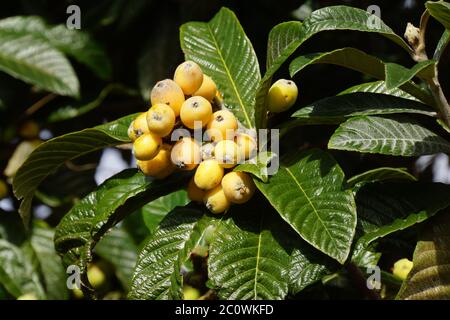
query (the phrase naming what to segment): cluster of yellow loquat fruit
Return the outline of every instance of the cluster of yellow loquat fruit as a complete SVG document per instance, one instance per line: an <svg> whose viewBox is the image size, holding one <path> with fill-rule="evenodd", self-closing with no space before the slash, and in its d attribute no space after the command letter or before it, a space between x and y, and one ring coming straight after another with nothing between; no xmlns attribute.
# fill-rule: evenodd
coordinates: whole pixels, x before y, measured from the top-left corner
<svg viewBox="0 0 450 320"><path fill-rule="evenodd" d="M236 165L255 156L257 149L256 139L243 128L233 113L222 106L220 94L214 81L202 72L201 68L193 61L187 61L177 66L173 79L166 79L158 82L151 91L151 108L146 112L141 114L131 123L128 134L133 143L133 152L137 162L137 166L145 175L160 179L166 178L176 170L196 171L187 187L188 196L192 201L203 202L212 213L223 213L234 203L240 204L249 200L255 192L255 186L248 173L231 171ZM202 131L205 142L201 142L191 137L191 133L198 128Z"/></svg>

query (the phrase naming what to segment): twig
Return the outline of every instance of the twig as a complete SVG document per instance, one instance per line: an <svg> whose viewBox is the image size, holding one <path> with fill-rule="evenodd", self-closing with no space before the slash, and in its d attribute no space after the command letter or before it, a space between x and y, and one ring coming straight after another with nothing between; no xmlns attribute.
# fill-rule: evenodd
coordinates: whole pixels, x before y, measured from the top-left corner
<svg viewBox="0 0 450 320"><path fill-rule="evenodd" d="M31 106L25 111L25 114L28 116L34 113L51 101L57 97L57 95L53 93L50 93L39 100Z"/></svg>

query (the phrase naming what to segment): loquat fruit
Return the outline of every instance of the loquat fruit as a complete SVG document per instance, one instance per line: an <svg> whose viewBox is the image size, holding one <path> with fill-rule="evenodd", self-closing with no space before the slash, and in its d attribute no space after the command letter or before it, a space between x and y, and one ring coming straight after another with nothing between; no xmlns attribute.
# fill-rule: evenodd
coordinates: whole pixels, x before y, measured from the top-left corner
<svg viewBox="0 0 450 320"><path fill-rule="evenodd" d="M200 66L192 61L185 61L178 66L175 71L174 76L174 80L179 86L181 88L185 95L191 95L198 90L201 86L203 82L204 76Z"/></svg>
<svg viewBox="0 0 450 320"><path fill-rule="evenodd" d="M144 175L154 177L158 179L162 179L166 177L175 171L175 167L171 161L170 154L171 156L171 146L167 144L163 144L158 153L153 159L145 161L137 160L137 164L138 168L142 171Z"/></svg>
<svg viewBox="0 0 450 320"><path fill-rule="evenodd" d="M172 149L171 156L171 160L174 165L178 168L182 170L192 170L196 168L201 159L201 153L200 146L197 141L189 137L183 137L182 139L176 142Z"/></svg>
<svg viewBox="0 0 450 320"><path fill-rule="evenodd" d="M234 132L238 127L238 123L236 118L233 113L227 110L215 111L207 125L207 133L209 138L213 141L218 141L226 139L230 140L234 138Z"/></svg>
<svg viewBox="0 0 450 320"><path fill-rule="evenodd" d="M225 195L224 191L221 185L219 185L212 189L207 191L204 197L203 201L208 210L213 213L216 214L222 213L229 209L229 208L231 204L230 202Z"/></svg>
<svg viewBox="0 0 450 320"><path fill-rule="evenodd" d="M253 181L250 176L246 173L242 172L229 172L223 177L221 185L223 189L225 195L230 202L240 204L247 202L253 195L255 191L255 186Z"/></svg>
<svg viewBox="0 0 450 320"><path fill-rule="evenodd" d="M220 184L221 181L224 174L224 170L215 159L210 159L204 161L200 163L195 173L194 177L194 181L197 187L203 190L207 190L211 189Z"/></svg>
<svg viewBox="0 0 450 320"><path fill-rule="evenodd" d="M134 134L134 135L129 133L130 138L134 137L134 138L133 142L135 140L142 135L150 132L148 127L147 120L147 113L145 112L146 113L142 113L136 117L136 118L132 123Z"/></svg>
<svg viewBox="0 0 450 320"><path fill-rule="evenodd" d="M240 160L239 156L238 147L236 143L232 140L222 140L217 143L214 149L214 157L223 168L231 168L235 166Z"/></svg>
<svg viewBox="0 0 450 320"><path fill-rule="evenodd" d="M142 135L135 140L133 144L133 151L135 156L137 160L150 160L154 158L158 153L162 142L161 138L151 133L147 133Z"/></svg>
<svg viewBox="0 0 450 320"><path fill-rule="evenodd" d="M215 83L209 76L205 75L203 75L203 81L199 89L195 92L194 92L193 96L201 96L208 100L208 101L212 102L215 96L217 91L217 87Z"/></svg>
<svg viewBox="0 0 450 320"><path fill-rule="evenodd" d="M149 130L153 133L161 137L165 137L169 135L172 131L174 127L176 118L173 109L167 105L158 103L154 105L148 110L147 115L147 122Z"/></svg>
<svg viewBox="0 0 450 320"><path fill-rule="evenodd" d="M281 79L272 84L269 90L267 98L268 110L271 112L278 113L283 112L287 110L295 104L298 94L298 89L296 85L292 80Z"/></svg>
<svg viewBox="0 0 450 320"><path fill-rule="evenodd" d="M201 146L201 157L203 161L206 160L214 158L214 147L213 143L206 143Z"/></svg>
<svg viewBox="0 0 450 320"><path fill-rule="evenodd" d="M197 187L194 181L194 177L192 177L188 184L187 188L187 192L188 198L192 201L198 202L200 203L202 202L205 195L205 191Z"/></svg>
<svg viewBox="0 0 450 320"><path fill-rule="evenodd" d="M180 110L182 105L185 100L184 94L182 90L177 83L170 79L166 79L156 83L151 92L151 104L154 105L160 103L166 104L170 106L174 112L176 117L180 114Z"/></svg>
<svg viewBox="0 0 450 320"><path fill-rule="evenodd" d="M200 96L193 96L185 101L182 106L180 112L180 118L182 122L187 128L194 129L196 122L200 123L201 127L205 127L210 119L212 114L212 107L209 101L204 98Z"/></svg>
<svg viewBox="0 0 450 320"><path fill-rule="evenodd" d="M249 159L254 157L257 150L257 144L255 140L252 136L242 133L240 133L236 136L235 141L236 142L238 149L239 155L241 159Z"/></svg>

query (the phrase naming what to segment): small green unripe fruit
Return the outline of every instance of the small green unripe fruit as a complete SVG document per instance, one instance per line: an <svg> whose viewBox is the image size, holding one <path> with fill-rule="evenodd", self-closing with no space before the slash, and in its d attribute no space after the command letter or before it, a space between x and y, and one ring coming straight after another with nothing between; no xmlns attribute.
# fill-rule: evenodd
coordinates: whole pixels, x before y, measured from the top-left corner
<svg viewBox="0 0 450 320"><path fill-rule="evenodd" d="M218 162L223 168L231 168L235 166L239 161L239 157L238 146L234 141L230 140L222 140L217 143L214 149L214 154L215 158Z"/></svg>
<svg viewBox="0 0 450 320"><path fill-rule="evenodd" d="M166 177L175 171L175 167L171 161L170 157L171 153L171 145L164 144L160 149L157 155L153 159L145 161L138 160L137 163L138 168L147 176L151 176L158 179L162 179Z"/></svg>
<svg viewBox="0 0 450 320"><path fill-rule="evenodd" d="M150 160L154 158L158 153L162 142L161 138L151 133L148 133L141 136L134 141L133 146L133 152L137 160Z"/></svg>
<svg viewBox="0 0 450 320"><path fill-rule="evenodd" d="M149 109L147 113L147 122L149 130L153 133L161 137L165 137L169 135L172 131L174 127L175 123L175 118L176 120L175 114L172 108L165 104L156 104Z"/></svg>
<svg viewBox="0 0 450 320"><path fill-rule="evenodd" d="M189 137L184 137L180 140L173 146L171 154L171 160L174 165L178 168L182 170L191 170L195 169L201 160L201 151L198 142L193 139Z"/></svg>
<svg viewBox="0 0 450 320"><path fill-rule="evenodd" d="M226 139L231 140L234 138L235 132L238 128L238 123L236 118L233 113L227 110L215 111L207 125L207 133L209 137L212 141L220 141Z"/></svg>
<svg viewBox="0 0 450 320"><path fill-rule="evenodd" d="M180 113L180 110L182 105L185 100L185 96L182 90L177 83L170 79L164 79L166 80L159 81L153 88L151 92L151 104L154 105L160 103L169 105L177 117Z"/></svg>
<svg viewBox="0 0 450 320"><path fill-rule="evenodd" d="M186 61L179 65L176 69L174 76L174 80L181 88L185 95L191 95L198 90L199 90L203 82L203 77L204 79L203 73L200 67L195 62L191 61Z"/></svg>
<svg viewBox="0 0 450 320"><path fill-rule="evenodd" d="M193 96L184 102L181 108L180 114L180 118L182 122L187 128L194 129L197 121L199 125L200 123L200 127L205 127L209 121L211 117L212 113L212 107L209 101L204 98L200 96Z"/></svg>
<svg viewBox="0 0 450 320"><path fill-rule="evenodd" d="M295 83L291 80L281 79L277 81L270 87L267 98L268 110L275 113L283 112L287 110L295 104L298 94L298 89Z"/></svg>
<svg viewBox="0 0 450 320"><path fill-rule="evenodd" d="M98 266L94 264L95 265L90 265L87 272L87 276L90 284L95 288L100 288L104 283L105 285L106 278L105 274Z"/></svg>
<svg viewBox="0 0 450 320"><path fill-rule="evenodd" d="M135 134L130 136L130 132L129 135L130 138L134 137L134 141L139 137L144 134L146 134L150 132L148 127L147 120L147 113L145 112L139 115L132 123L134 133Z"/></svg>
<svg viewBox="0 0 450 320"><path fill-rule="evenodd" d="M206 192L197 187L194 181L194 177L192 177L188 184L187 189L188 198L192 201L200 203L202 203Z"/></svg>
<svg viewBox="0 0 450 320"><path fill-rule="evenodd" d="M406 279L413 266L413 262L405 258L396 261L393 268L393 275L402 280Z"/></svg>
<svg viewBox="0 0 450 320"><path fill-rule="evenodd" d="M221 181L224 174L224 171L217 161L213 159L202 161L199 165L194 176L194 181L197 187L203 190L209 190L220 184Z"/></svg>
<svg viewBox="0 0 450 320"><path fill-rule="evenodd" d="M6 198L8 195L8 187L6 183L2 180L0 180L0 199Z"/></svg>
<svg viewBox="0 0 450 320"><path fill-rule="evenodd" d="M183 300L196 300L200 298L200 292L199 290L187 285L186 284L183 288Z"/></svg>
<svg viewBox="0 0 450 320"><path fill-rule="evenodd" d="M217 87L215 83L209 76L205 75L204 74L202 84L198 90L192 95L195 96L201 96L208 100L208 101L212 102L215 96L217 91Z"/></svg>
<svg viewBox="0 0 450 320"><path fill-rule="evenodd" d="M224 193L224 191L221 185L219 185L214 188L210 190L207 191L204 197L203 201L205 205L209 211L215 214L219 214L224 212L229 209L231 203L230 202L227 198Z"/></svg>
<svg viewBox="0 0 450 320"><path fill-rule="evenodd" d="M225 195L230 202L240 204L247 202L253 195L255 191L255 186L253 181L249 175L243 172L228 172L223 178L221 184Z"/></svg>

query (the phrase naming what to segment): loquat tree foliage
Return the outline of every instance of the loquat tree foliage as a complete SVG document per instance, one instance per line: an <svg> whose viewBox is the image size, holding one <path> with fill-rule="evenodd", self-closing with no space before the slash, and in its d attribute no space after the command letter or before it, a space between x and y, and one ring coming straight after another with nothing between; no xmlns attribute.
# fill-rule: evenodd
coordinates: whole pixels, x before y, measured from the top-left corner
<svg viewBox="0 0 450 320"><path fill-rule="evenodd" d="M404 37L397 34L381 19L361 9L342 5L319 8L302 21L289 21L274 26L268 35L266 60L259 59L236 14L224 7L208 22L187 22L180 27L179 39L185 62L154 84L142 114L133 114L83 130L64 134L38 144L15 174L12 183L14 195L20 202L20 216L30 235L23 243L10 240L8 223L0 224L0 284L13 297L31 293L38 299L67 297L65 268L73 264L81 269L81 288L85 297L98 298L103 289L87 276L97 254L113 265L129 299L185 299L193 296L200 299L299 299L336 285L340 279L365 282L374 266L378 265L386 246L403 246L407 236L417 241L413 262L397 266L412 272L394 272L381 268L379 289L362 291L366 298L433 299L450 298L450 243L447 232L450 221L450 186L443 183L420 181L403 167L378 166L354 176L346 176L337 154L358 152L362 158L372 155L406 158L450 152L450 107L439 80L440 62L450 38L450 3L442 1L427 1L418 29L409 24ZM59 95L78 97L79 82L66 56L79 49L84 55L73 55L100 77L108 77L111 69L102 57L104 52L81 33L70 33L75 41L59 43L56 34L64 31L31 17L0 19L0 69L24 81ZM138 166L120 172L79 198L65 213L54 229L31 220L32 199L42 196L39 187L65 164L102 149L113 147L132 149ZM400 65L353 47L336 48L327 52L303 53L302 46L318 33L341 30L365 33L369 37L385 37L392 45L391 49L405 52L411 59L410 66ZM302 103L302 73L318 64L334 65L362 73L372 80L308 104ZM221 121L234 130L245 129L238 139L222 139L212 135L211 140L203 145L187 138L169 144L170 132L181 127L192 133L194 119L203 121L203 130L222 127ZM285 142L290 139L303 140L297 129L307 126L332 129L325 146L292 148ZM30 29L43 31L33 39L54 56L53 65L45 65L45 57L19 55L26 50L19 39L30 36ZM280 150L263 150L245 130L272 129L279 133ZM426 47L427 25L434 18L444 27L437 48ZM195 150L204 161L192 167L185 158L186 149ZM43 279L25 260L37 257ZM288 67L290 79L279 79L278 73L282 67ZM252 162L238 165L231 150ZM267 174L267 168L275 162L280 164L275 174ZM144 225L151 231L141 237L137 224ZM41 60L31 71L21 65ZM224 165L220 159L233 159L231 165Z"/></svg>

